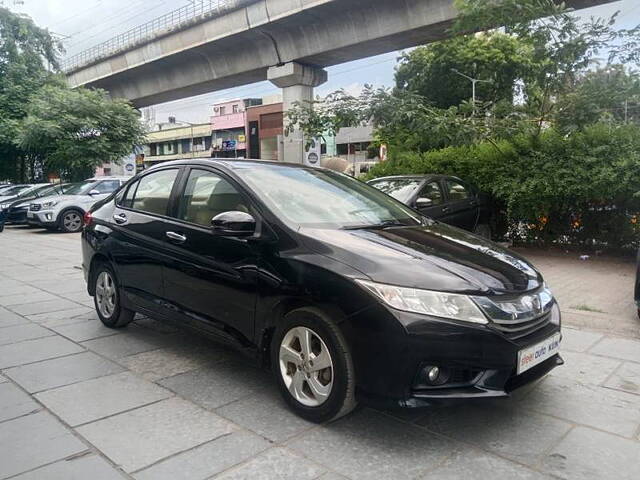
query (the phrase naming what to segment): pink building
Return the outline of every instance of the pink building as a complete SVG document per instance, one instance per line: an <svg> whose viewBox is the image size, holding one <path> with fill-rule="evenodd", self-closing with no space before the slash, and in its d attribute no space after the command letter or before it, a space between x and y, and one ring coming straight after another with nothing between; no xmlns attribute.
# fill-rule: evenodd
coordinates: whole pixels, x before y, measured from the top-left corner
<svg viewBox="0 0 640 480"><path fill-rule="evenodd" d="M211 118L213 157L231 158L246 157L246 107L261 104L261 99L239 99L213 105L213 114Z"/></svg>

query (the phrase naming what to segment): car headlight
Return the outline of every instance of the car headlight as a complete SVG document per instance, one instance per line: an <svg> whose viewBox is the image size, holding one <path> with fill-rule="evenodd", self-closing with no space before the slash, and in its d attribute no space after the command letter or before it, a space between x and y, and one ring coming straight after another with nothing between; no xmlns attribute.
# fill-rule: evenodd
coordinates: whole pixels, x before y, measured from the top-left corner
<svg viewBox="0 0 640 480"><path fill-rule="evenodd" d="M3 203L5 204L0 204L0 210L3 210L9 208L10 204L8 203Z"/></svg>
<svg viewBox="0 0 640 480"><path fill-rule="evenodd" d="M49 202L45 202L41 205L43 209L50 208L58 204L60 202L56 201L47 201Z"/></svg>
<svg viewBox="0 0 640 480"><path fill-rule="evenodd" d="M389 285L358 279L357 282L380 299L389 306L399 310L468 322L480 324L487 324L488 320L479 308L468 295L456 294Z"/></svg>

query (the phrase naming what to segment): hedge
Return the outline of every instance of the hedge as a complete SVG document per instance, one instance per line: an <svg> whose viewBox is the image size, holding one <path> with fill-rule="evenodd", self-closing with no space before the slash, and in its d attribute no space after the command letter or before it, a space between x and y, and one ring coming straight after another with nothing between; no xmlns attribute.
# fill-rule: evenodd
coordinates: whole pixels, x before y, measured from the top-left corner
<svg viewBox="0 0 640 480"><path fill-rule="evenodd" d="M546 130L540 136L521 135L494 143L485 143L462 147L451 147L424 153L396 152L389 161L377 165L370 173L369 178L400 174L438 173L459 176L493 197L497 215L495 229L517 242L534 242L546 245L552 244L575 245L597 248L630 249L639 247L640 232L640 127L633 125L615 127L604 124L596 124L570 136L563 136L553 130Z"/></svg>

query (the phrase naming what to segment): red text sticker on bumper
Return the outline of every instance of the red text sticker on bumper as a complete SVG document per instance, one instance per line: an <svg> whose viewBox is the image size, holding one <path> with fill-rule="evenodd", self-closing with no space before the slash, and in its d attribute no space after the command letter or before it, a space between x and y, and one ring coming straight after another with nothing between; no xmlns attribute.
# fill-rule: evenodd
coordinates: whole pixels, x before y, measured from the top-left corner
<svg viewBox="0 0 640 480"><path fill-rule="evenodd" d="M518 354L518 359L517 374L520 374L551 357L559 352L561 334L557 333L543 341L519 351Z"/></svg>

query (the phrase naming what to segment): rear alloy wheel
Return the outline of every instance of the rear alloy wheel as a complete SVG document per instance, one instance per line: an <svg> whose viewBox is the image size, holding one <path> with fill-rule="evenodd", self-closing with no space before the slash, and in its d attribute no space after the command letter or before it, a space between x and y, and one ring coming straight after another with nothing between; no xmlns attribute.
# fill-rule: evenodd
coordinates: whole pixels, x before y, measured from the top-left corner
<svg viewBox="0 0 640 480"><path fill-rule="evenodd" d="M73 233L77 232L81 230L83 225L83 216L81 212L77 210L70 210L63 212L62 217L60 223L61 229L66 233Z"/></svg>
<svg viewBox="0 0 640 480"><path fill-rule="evenodd" d="M283 318L277 327L272 343L272 368L282 396L292 409L303 418L317 423L329 421L345 415L355 408L355 378L352 360L347 344L338 326L321 311L311 306L292 311Z"/></svg>
<svg viewBox="0 0 640 480"><path fill-rule="evenodd" d="M120 328L125 326L132 321L135 313L133 311L123 308L120 304L119 288L112 269L106 264L101 264L96 267L94 290L94 304L98 315L103 324L110 328Z"/></svg>

